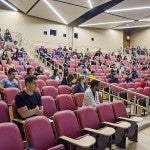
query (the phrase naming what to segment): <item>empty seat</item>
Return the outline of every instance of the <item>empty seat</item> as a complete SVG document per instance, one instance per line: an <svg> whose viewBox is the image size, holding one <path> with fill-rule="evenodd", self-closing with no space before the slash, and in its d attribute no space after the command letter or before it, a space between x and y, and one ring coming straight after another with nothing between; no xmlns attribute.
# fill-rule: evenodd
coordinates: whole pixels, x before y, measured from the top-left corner
<svg viewBox="0 0 150 150"><path fill-rule="evenodd" d="M53 87L58 88L59 83L60 82L55 80L49 79L47 80L46 81L47 86L55 86Z"/></svg>
<svg viewBox="0 0 150 150"><path fill-rule="evenodd" d="M37 78L42 80L45 81L49 78L47 75L38 75Z"/></svg>
<svg viewBox="0 0 150 150"><path fill-rule="evenodd" d="M37 81L37 87L39 88L40 92L42 91L42 87L46 86L46 84L43 80L39 79Z"/></svg>
<svg viewBox="0 0 150 150"><path fill-rule="evenodd" d="M24 130L25 130L27 141L29 148L35 149L38 150L47 150L45 149L52 150L59 150L63 149L64 146L62 144L58 145L55 144L55 139L51 124L50 123L48 119L44 116L35 116L37 117L32 117L28 119L26 119L24 126Z"/></svg>
<svg viewBox="0 0 150 150"><path fill-rule="evenodd" d="M64 141L68 143L65 148L67 149L65 150L72 150L74 145L77 149L79 148L84 149L92 147L95 143L96 141L94 137L87 135L81 136L81 132L77 119L75 115L72 111L68 110L66 110L64 111L58 112L54 114L54 122L56 130L57 135L59 138L59 139Z"/></svg>
<svg viewBox="0 0 150 150"><path fill-rule="evenodd" d="M11 123L1 123L0 126L0 150L24 150L24 148L20 133L18 128L15 124Z"/></svg>
<svg viewBox="0 0 150 150"><path fill-rule="evenodd" d="M58 86L58 93L61 94L71 94L72 92L72 88L67 85L62 85Z"/></svg>
<svg viewBox="0 0 150 150"><path fill-rule="evenodd" d="M75 94L74 95L74 104L75 104L77 108L80 107L82 107L84 97L84 93L77 93Z"/></svg>
<svg viewBox="0 0 150 150"><path fill-rule="evenodd" d="M113 128L107 127L102 128L101 125L100 120L99 122L98 116L95 110L91 107L85 107L80 109L79 109L76 111L79 122L82 129L84 131L87 133L91 133L90 134L95 136L97 140L97 144L96 145L97 149L103 150L104 149L107 147L111 147L112 137L112 136L115 132L115 130Z"/></svg>
<svg viewBox="0 0 150 150"><path fill-rule="evenodd" d="M131 126L128 130L128 136L130 140L137 142L138 140L138 126L137 122L142 121L142 118L140 117L135 117L129 118L128 114L127 113L126 108L123 102L119 101L114 102L112 103L112 107L114 114L114 115L116 119L116 120L121 121L119 120L124 120L131 123Z"/></svg>
<svg viewBox="0 0 150 150"><path fill-rule="evenodd" d="M9 115L8 107L6 103L2 101L0 101L0 123L7 122L11 121L10 120Z"/></svg>
<svg viewBox="0 0 150 150"><path fill-rule="evenodd" d="M12 87L10 88L5 88L4 93L4 99L7 104L11 104L12 102L15 98L15 96L21 91L17 88Z"/></svg>
<svg viewBox="0 0 150 150"><path fill-rule="evenodd" d="M47 117L48 118L52 117L57 110L56 108L55 99L54 101L53 97L49 96L43 96L41 97L43 108L43 115Z"/></svg>
<svg viewBox="0 0 150 150"><path fill-rule="evenodd" d="M109 104L105 103L101 103L103 104L97 106L96 108L99 118L99 119L104 125L109 126L110 126L116 129L116 131L114 139L114 143L118 145L119 147L124 148L126 147L126 136L128 128L132 125L131 124L127 122L117 122L117 120L115 118L112 108Z"/></svg>
<svg viewBox="0 0 150 150"><path fill-rule="evenodd" d="M45 96L52 96L55 100L58 94L58 91L55 87L51 86L46 86L42 87L42 95Z"/></svg>
<svg viewBox="0 0 150 150"><path fill-rule="evenodd" d="M71 95L67 94L61 94L63 95L58 95L56 99L57 108L59 111L66 110L75 110L75 106L72 98Z"/></svg>

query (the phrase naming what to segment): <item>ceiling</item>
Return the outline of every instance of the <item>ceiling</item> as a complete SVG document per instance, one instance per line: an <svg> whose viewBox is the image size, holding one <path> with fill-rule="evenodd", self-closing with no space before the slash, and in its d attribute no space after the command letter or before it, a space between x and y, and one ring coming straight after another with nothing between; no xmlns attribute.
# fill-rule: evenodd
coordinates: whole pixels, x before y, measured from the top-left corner
<svg viewBox="0 0 150 150"><path fill-rule="evenodd" d="M47 1L55 10L58 14L51 9L53 8L49 8L47 4L44 1L46 0L8 0L9 4L10 3L22 12L28 15L46 19L49 20L64 24L71 24L78 21L78 25L82 27L102 28L103 29L115 29L134 28L138 28L142 26L145 28L146 27L150 27L150 0L47 0ZM115 10L126 9L130 9L128 8L134 8L127 11L113 11ZM8 10L8 7L4 6L1 1L0 4L0 8L7 8ZM138 7L146 7L148 8L136 10L133 10ZM90 1L92 5L92 9L90 6L88 2L89 1ZM82 22L79 22L79 19L82 19ZM57 15L60 13L61 17Z"/></svg>

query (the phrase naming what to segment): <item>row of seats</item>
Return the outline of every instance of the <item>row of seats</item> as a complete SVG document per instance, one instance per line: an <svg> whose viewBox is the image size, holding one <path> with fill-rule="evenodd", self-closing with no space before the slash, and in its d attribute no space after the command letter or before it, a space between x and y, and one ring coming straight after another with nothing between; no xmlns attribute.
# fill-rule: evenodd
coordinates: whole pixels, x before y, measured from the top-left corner
<svg viewBox="0 0 150 150"><path fill-rule="evenodd" d="M137 122L142 120L139 118L128 118L128 116L124 105L121 101L117 101L112 103L111 105L104 103L98 106L95 111L92 107L84 107L76 111L75 113L69 110L61 111L54 114L53 119L54 123L52 124L54 129L53 132L52 127L47 117L42 116L32 117L25 120L24 127L28 144L29 147L34 149L41 150L49 149L50 150L56 150L63 149L63 146L65 146L66 150L72 150L80 147L80 149L86 149L94 146L98 150L102 150L107 147L111 147L112 144L116 144L118 146L122 148L126 148L126 136L132 141L137 141L138 135L138 129ZM11 149L12 150L23 150L22 142L21 137L17 128L14 124L10 123L0 123L0 149L7 150ZM59 141L60 145L56 146L54 132ZM15 138L10 138L11 137L17 137ZM86 135L88 134L93 136Z"/></svg>

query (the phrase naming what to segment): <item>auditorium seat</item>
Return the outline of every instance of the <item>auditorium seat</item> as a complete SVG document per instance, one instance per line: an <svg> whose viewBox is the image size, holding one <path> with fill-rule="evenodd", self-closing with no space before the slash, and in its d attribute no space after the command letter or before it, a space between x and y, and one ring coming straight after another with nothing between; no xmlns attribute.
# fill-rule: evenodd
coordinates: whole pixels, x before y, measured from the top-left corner
<svg viewBox="0 0 150 150"><path fill-rule="evenodd" d="M58 94L58 90L53 86L43 86L42 89L42 95L45 96L52 96L55 100Z"/></svg>
<svg viewBox="0 0 150 150"><path fill-rule="evenodd" d="M61 111L54 114L54 122L56 130L57 135L60 141L66 142L67 144L65 146L66 150L72 150L76 148L77 149L87 149L93 147L96 141L95 138L89 135L87 135L81 136L81 130L78 123L77 119L74 113L75 112L73 112L69 110L64 110L66 111Z"/></svg>
<svg viewBox="0 0 150 150"><path fill-rule="evenodd" d="M4 99L7 104L11 104L12 102L15 98L15 96L21 91L17 88L12 87L10 88L5 88L4 93L3 91L4 95Z"/></svg>
<svg viewBox="0 0 150 150"><path fill-rule="evenodd" d="M55 80L49 79L47 80L46 81L46 85L49 86L55 86L53 87L58 88L59 83L60 82Z"/></svg>
<svg viewBox="0 0 150 150"><path fill-rule="evenodd" d="M58 88L58 94L71 94L72 92L72 88L67 85L59 85Z"/></svg>
<svg viewBox="0 0 150 150"><path fill-rule="evenodd" d="M75 110L75 105L71 96L72 95L66 94L60 94L62 95L58 95L56 99L56 103L58 111L67 110Z"/></svg>
<svg viewBox="0 0 150 150"><path fill-rule="evenodd" d="M126 135L128 130L131 125L130 123L122 121L121 122L117 122L117 120L116 120L111 106L107 103L102 103L102 104L97 106L96 108L96 112L97 111L100 122L105 126L109 126L114 128L115 130L116 128L116 134L115 132L114 140L113 142L118 146L121 148L126 148Z"/></svg>
<svg viewBox="0 0 150 150"><path fill-rule="evenodd" d="M76 111L77 117L79 121L81 128L83 131L83 132L87 133L91 135L95 135L93 136L96 137L97 142L96 143L96 148L102 150L103 150L107 147L110 147L111 149L112 140L112 136L115 132L115 130L113 128L107 127L102 128L101 123L99 120L98 116L95 110L91 107L83 107L85 108L81 108Z"/></svg>
<svg viewBox="0 0 150 150"><path fill-rule="evenodd" d="M49 121L49 119L44 116L35 116L37 117L33 117L26 119L24 126L24 128L26 136L29 149L44 150L62 150L64 146L63 145L63 144L56 145L56 141L52 127Z"/></svg>
<svg viewBox="0 0 150 150"><path fill-rule="evenodd" d="M42 91L42 87L46 86L46 84L43 80L39 79L35 82L37 82L37 87L39 88L40 92Z"/></svg>
<svg viewBox="0 0 150 150"><path fill-rule="evenodd" d="M0 123L0 150L24 150L24 148L20 133L18 127L13 123Z"/></svg>
<svg viewBox="0 0 150 150"><path fill-rule="evenodd" d="M127 113L126 108L123 102L119 101L116 101L111 104L112 106L112 108L114 113L115 119L119 121L121 120L126 121L130 123L131 123L131 127L128 129L128 133L127 135L129 139L129 140L137 142L138 140L138 126L137 122L143 121L142 120L142 118L140 117L135 117L129 118L128 114Z"/></svg>
<svg viewBox="0 0 150 150"><path fill-rule="evenodd" d="M56 108L55 99L54 101L53 97L49 96L42 96L41 99L43 107L43 115L47 117L48 118L52 117L57 110Z"/></svg>
<svg viewBox="0 0 150 150"><path fill-rule="evenodd" d="M82 107L84 97L84 93L75 93L74 96L74 103L78 109L79 106L80 107Z"/></svg>
<svg viewBox="0 0 150 150"><path fill-rule="evenodd" d="M0 101L0 123L7 122L9 122L10 121L9 112L7 104L3 101Z"/></svg>

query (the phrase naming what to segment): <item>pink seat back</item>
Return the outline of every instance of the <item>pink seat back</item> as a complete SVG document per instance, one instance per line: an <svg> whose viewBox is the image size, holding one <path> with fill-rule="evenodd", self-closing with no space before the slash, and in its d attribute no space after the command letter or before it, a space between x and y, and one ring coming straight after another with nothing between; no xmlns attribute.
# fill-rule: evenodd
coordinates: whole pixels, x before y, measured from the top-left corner
<svg viewBox="0 0 150 150"><path fill-rule="evenodd" d="M32 117L28 119L25 120L24 128L25 130L27 140L28 144L28 146L33 148L34 149L41 150L45 150L54 146L55 146L55 139L53 131L50 123L48 119L44 116L35 116L37 117Z"/></svg>
<svg viewBox="0 0 150 150"><path fill-rule="evenodd" d="M1 123L0 126L0 150L24 150L24 148L22 140L19 129L18 128L15 124L11 123Z"/></svg>
<svg viewBox="0 0 150 150"><path fill-rule="evenodd" d="M43 115L47 117L48 118L52 117L57 110L56 108L55 99L54 101L53 97L49 96L42 96L41 100L42 100L43 109L44 109Z"/></svg>
<svg viewBox="0 0 150 150"><path fill-rule="evenodd" d="M77 108L78 107L82 107L84 97L84 93L78 93L74 94L74 102Z"/></svg>
<svg viewBox="0 0 150 150"><path fill-rule="evenodd" d="M72 98L71 95L67 94L61 94L63 95L58 95L56 99L57 108L59 111L66 110L75 110L75 106Z"/></svg>
<svg viewBox="0 0 150 150"><path fill-rule="evenodd" d="M42 87L42 95L45 96L52 96L55 100L58 94L58 91L55 87L51 86L46 86Z"/></svg>
<svg viewBox="0 0 150 150"><path fill-rule="evenodd" d="M75 112L73 112L69 110L64 110L66 111L61 111L54 114L54 121L56 129L57 136L59 137L60 136L64 136L62 135L67 136L72 138L76 138L80 136L80 128L78 124L78 122L74 113Z"/></svg>
<svg viewBox="0 0 150 150"><path fill-rule="evenodd" d="M4 99L7 104L11 104L12 102L15 98L15 96L21 91L17 88L12 87L10 88L6 88L4 91Z"/></svg>
<svg viewBox="0 0 150 150"><path fill-rule="evenodd" d="M10 120L9 115L8 107L6 103L2 101L0 101L0 123L7 122L11 121Z"/></svg>
<svg viewBox="0 0 150 150"><path fill-rule="evenodd" d="M100 122L108 121L109 122L115 122L115 117L113 113L113 111L110 105L106 103L101 103L103 104L98 105L96 108Z"/></svg>
<svg viewBox="0 0 150 150"><path fill-rule="evenodd" d="M62 85L58 86L58 93L61 94L71 94L72 92L72 88L66 85Z"/></svg>
<svg viewBox="0 0 150 150"><path fill-rule="evenodd" d="M119 117L124 117L128 118L128 116L125 105L124 104L122 101L116 101L112 103L112 107L116 121L118 118Z"/></svg>
<svg viewBox="0 0 150 150"><path fill-rule="evenodd" d="M53 87L58 88L59 83L60 82L55 80L49 79L47 81L46 79L46 84L49 86L55 86Z"/></svg>
<svg viewBox="0 0 150 150"><path fill-rule="evenodd" d="M77 116L80 123L81 128L87 128L98 129L100 128L100 124L98 116L96 112L93 108L89 107L84 107L77 110Z"/></svg>

